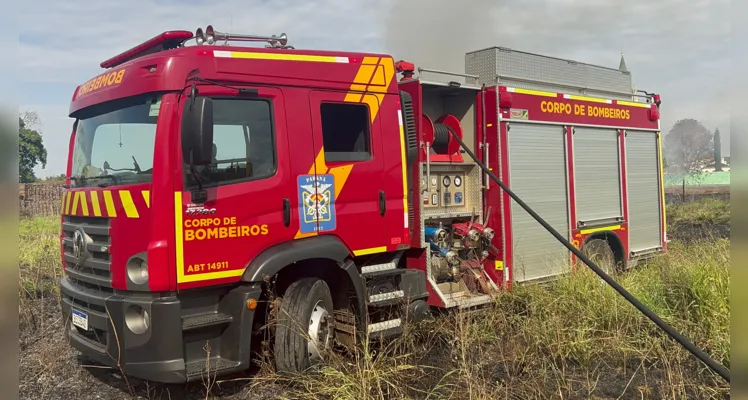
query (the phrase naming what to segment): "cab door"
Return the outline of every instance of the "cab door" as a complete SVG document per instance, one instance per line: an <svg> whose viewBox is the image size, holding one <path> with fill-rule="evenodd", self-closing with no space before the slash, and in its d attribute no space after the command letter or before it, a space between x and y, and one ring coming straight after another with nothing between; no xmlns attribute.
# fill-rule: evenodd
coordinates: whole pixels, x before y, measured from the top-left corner
<svg viewBox="0 0 748 400"><path fill-rule="evenodd" d="M298 228L298 217L294 209L295 191L289 182L313 161L310 137L296 147L288 136L283 92L278 88L258 87L256 96L239 96L236 90L210 86L200 87L200 95L213 98L214 130L213 160L209 166L197 166L194 174L189 171L188 159L183 162L184 190L175 197L176 219L176 253L177 285L179 289L219 284L238 280L249 262L264 250L276 244L293 240ZM193 202L191 192L201 185L207 194L207 199L200 203ZM189 96L184 96L180 106L184 110L189 104Z"/></svg>
<svg viewBox="0 0 748 400"><path fill-rule="evenodd" d="M357 256L386 251L387 240L386 211L386 196L384 184L384 166L380 123L376 116L379 100L373 96L365 102L346 102L341 92L311 91L310 104L314 145L317 152L316 175L316 197L320 205L317 210L317 232L323 234L334 234L341 238Z"/></svg>

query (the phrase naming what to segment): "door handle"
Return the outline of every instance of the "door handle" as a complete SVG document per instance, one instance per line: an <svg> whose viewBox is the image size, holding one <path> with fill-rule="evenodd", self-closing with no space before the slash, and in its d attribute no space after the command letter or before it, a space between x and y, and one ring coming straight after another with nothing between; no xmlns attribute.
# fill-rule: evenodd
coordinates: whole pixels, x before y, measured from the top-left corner
<svg viewBox="0 0 748 400"><path fill-rule="evenodd" d="M386 205L385 192L382 190L380 190L379 195L379 206L380 216L384 216L386 212Z"/></svg>
<svg viewBox="0 0 748 400"><path fill-rule="evenodd" d="M283 201L283 213L284 225L285 227L289 227L291 222L291 212L290 201L288 198L284 198Z"/></svg>

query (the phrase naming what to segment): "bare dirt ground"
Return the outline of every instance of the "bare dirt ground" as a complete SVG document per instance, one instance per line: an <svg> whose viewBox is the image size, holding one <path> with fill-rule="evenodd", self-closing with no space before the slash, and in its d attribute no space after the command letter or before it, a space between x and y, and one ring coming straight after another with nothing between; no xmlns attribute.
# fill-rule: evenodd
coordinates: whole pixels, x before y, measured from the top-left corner
<svg viewBox="0 0 748 400"><path fill-rule="evenodd" d="M392 399L598 399L729 398L729 386L664 335L609 288L602 288L598 279L584 270L547 287L522 287L500 298L496 306L478 313L441 315L417 328L385 349L365 349L355 355L337 356L324 369L292 379L281 378L264 366L211 383L198 382L185 385L159 385L121 376L117 371L102 367L80 357L65 341L57 285L60 275L56 219L25 220L21 225L20 306L20 398L27 399ZM671 207L669 233L678 240L672 244L671 254L616 279L651 308L719 361L729 366L729 202L708 201Z"/></svg>

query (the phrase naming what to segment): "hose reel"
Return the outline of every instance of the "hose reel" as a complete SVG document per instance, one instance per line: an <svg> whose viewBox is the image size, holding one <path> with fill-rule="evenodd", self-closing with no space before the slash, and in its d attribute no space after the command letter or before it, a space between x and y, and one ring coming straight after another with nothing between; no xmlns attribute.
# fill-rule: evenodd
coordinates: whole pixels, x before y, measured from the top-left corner
<svg viewBox="0 0 748 400"><path fill-rule="evenodd" d="M443 155L452 155L460 151L460 146L459 142L455 140L449 131L453 131L461 140L463 137L463 131L458 118L451 114L447 114L440 117L434 122L428 115L422 113L421 128L423 141L429 143L436 154Z"/></svg>

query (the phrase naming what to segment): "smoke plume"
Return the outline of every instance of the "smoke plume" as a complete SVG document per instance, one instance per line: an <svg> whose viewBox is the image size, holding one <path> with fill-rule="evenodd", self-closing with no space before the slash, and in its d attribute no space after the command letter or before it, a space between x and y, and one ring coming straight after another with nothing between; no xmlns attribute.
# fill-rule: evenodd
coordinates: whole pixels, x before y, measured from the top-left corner
<svg viewBox="0 0 748 400"><path fill-rule="evenodd" d="M497 45L493 27L498 20L494 15L499 2L495 0L473 0L469 2L460 2L452 0L414 0L408 1L396 0L391 2L389 12L384 13L385 27L386 50L397 59L401 58L415 63L419 67L444 70L452 72L464 72L464 61L466 52Z"/></svg>

